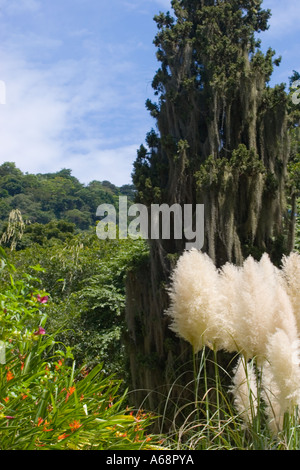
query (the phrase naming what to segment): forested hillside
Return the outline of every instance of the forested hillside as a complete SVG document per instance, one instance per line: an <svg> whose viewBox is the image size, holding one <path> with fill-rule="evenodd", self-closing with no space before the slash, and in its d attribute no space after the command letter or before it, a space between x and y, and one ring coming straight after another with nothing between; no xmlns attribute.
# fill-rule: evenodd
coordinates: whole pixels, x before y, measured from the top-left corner
<svg viewBox="0 0 300 470"><path fill-rule="evenodd" d="M130 183L119 188L108 181L93 181L85 185L72 175L70 169L63 169L54 173L40 174L25 174L15 166L14 162L5 162L0 167L0 230L2 230L11 210L16 209L21 211L24 222L28 225L26 232L35 235L35 240L43 241L45 237L50 237L50 230L54 233L57 227L62 232L67 232L79 230L85 230L96 223L96 210L99 205L105 203L116 205L119 196L127 196L130 202L134 196L134 187ZM66 222L57 225L58 220ZM39 225L43 223L43 231Z"/></svg>

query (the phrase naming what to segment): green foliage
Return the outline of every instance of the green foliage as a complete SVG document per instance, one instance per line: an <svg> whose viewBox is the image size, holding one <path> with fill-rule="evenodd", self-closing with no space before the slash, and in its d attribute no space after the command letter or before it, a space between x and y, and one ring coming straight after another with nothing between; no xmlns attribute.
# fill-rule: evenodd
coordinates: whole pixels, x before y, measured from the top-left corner
<svg viewBox="0 0 300 470"><path fill-rule="evenodd" d="M29 270L30 266L39 264L43 269L40 275L45 289L50 292L53 300L48 308L49 312L48 327L49 331L55 331L60 330L59 338L67 345L71 347L77 362L91 367L101 362L105 364L104 369L106 373L114 373L126 380L128 368L122 337L126 331L125 312L125 282L127 271L135 266L137 267L148 255L148 248L144 240L99 240L96 236L95 230L76 235L72 235L65 226L66 232L59 232L66 235L66 239L52 238L46 239L48 228L38 225L42 238L42 243L27 245L21 250L10 252L10 258L20 271Z"/></svg>
<svg viewBox="0 0 300 470"><path fill-rule="evenodd" d="M291 137L291 157L289 162L288 171L289 179L288 183L291 194L295 194L296 196L300 196L300 128L297 126L290 131Z"/></svg>
<svg viewBox="0 0 300 470"><path fill-rule="evenodd" d="M125 195L132 201L134 194L134 187L130 185L125 185L119 188L107 181L100 182L93 181L87 185L83 185L76 178L71 175L71 170L64 169L55 173L41 174L24 174L16 168L14 163L6 162L0 166L0 194L1 198L0 205L1 212L0 219L0 229L5 230L5 221L12 209L17 209L21 211L24 221L34 224L44 224L63 219L67 222L75 224L77 230L85 230L96 223L96 209L100 204L107 203L115 205L118 201L119 196Z"/></svg>
<svg viewBox="0 0 300 470"><path fill-rule="evenodd" d="M0 330L0 450L31 450L41 448L45 450L94 450L121 449L132 450L158 448L155 444L153 436L147 436L146 430L153 418L142 412L134 413L126 407L126 394L120 392L120 382L111 376L103 375L102 365L98 365L89 372L83 367L77 368L71 350L59 341L54 333L49 333L47 329L47 314L50 298L41 288L41 282L38 277L26 274L14 279L16 272L14 266L10 264L2 248L1 251ZM32 269L37 273L43 272L39 266Z"/></svg>
<svg viewBox="0 0 300 470"><path fill-rule="evenodd" d="M216 160L211 156L205 162L201 167L199 171L194 174L199 188L211 187L216 185L219 186L224 185L227 180L231 178L239 178L242 176L252 176L258 174L265 174L266 170L262 162L253 150L248 150L245 145L241 144L238 148L233 151L230 159L226 158L220 158Z"/></svg>

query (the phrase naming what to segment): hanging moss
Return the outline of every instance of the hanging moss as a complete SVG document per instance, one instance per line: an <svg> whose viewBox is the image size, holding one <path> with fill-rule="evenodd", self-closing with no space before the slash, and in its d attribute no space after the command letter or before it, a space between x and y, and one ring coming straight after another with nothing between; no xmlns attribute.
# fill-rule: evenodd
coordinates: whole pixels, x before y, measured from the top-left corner
<svg viewBox="0 0 300 470"><path fill-rule="evenodd" d="M287 211L286 188L290 149L288 128L289 124L289 98L282 84L272 88L268 85L273 69L280 61L271 48L264 54L255 35L267 29L270 11L261 9L262 0L222 0L172 0L174 18L168 13L155 16L158 32L154 41L160 66L153 80L152 86L157 97L157 103L146 102L148 109L156 119L157 131L155 148L140 148L134 167L133 181L138 191L138 201L150 206L153 202L171 204L205 204L205 240L203 248L219 267L228 261L238 264L251 252L258 256L265 251L279 258L287 247L285 225ZM169 337L173 340L164 315L168 302L167 290L160 286L168 284L174 255L182 253L185 247L185 240L154 240L149 242L150 252L149 267L128 282L127 316L131 338L131 366L134 376L133 387L143 388L146 383L153 390L157 387L167 395L176 368L187 360L186 345L179 341L176 353L165 346ZM164 366L157 375L145 366L141 371L135 359L137 352L145 355L154 354ZM143 343L135 343L137 324L132 320L137 311L145 334Z"/></svg>

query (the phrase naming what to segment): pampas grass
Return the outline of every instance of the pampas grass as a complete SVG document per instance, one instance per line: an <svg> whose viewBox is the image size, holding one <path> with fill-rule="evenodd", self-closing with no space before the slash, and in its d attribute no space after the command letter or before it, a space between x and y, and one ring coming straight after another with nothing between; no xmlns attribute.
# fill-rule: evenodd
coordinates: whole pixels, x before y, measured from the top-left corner
<svg viewBox="0 0 300 470"><path fill-rule="evenodd" d="M283 284L289 296L292 305L296 320L297 324L298 331L300 332L300 255L297 253L292 253L287 257L283 257L282 264L282 269L281 273L284 284Z"/></svg>
<svg viewBox="0 0 300 470"><path fill-rule="evenodd" d="M300 256L294 253L282 259L282 269L275 268L267 254L263 255L259 262L249 256L240 268L228 263L218 270L207 255L193 249L182 254L172 275L169 291L170 299L170 306L166 313L171 319L170 327L174 332L192 345L194 354L207 346L213 349L237 353L239 360L233 371L231 391L234 397L235 408L247 427L251 426L261 398L264 402L267 422L271 433L278 433L284 428L284 417L287 413L292 415L300 404L300 374L299 349L300 315ZM260 372L260 383L256 381L255 370Z"/></svg>
<svg viewBox="0 0 300 470"><path fill-rule="evenodd" d="M288 335L284 331L279 329L272 335L270 335L267 347L267 361L264 367L263 382L265 400L267 404L267 412L269 419L269 425L275 433L283 429L284 416L286 413L291 414L300 406L300 381L299 340L291 341Z"/></svg>
<svg viewBox="0 0 300 470"><path fill-rule="evenodd" d="M240 357L233 371L233 384L230 390L234 397L234 404L236 409L246 425L252 424L254 418L257 414L258 405L257 390L257 380L253 363L246 363L242 357Z"/></svg>
<svg viewBox="0 0 300 470"><path fill-rule="evenodd" d="M210 258L195 249L186 252L179 260L172 276L172 286L169 292L171 303L169 310L166 313L171 319L170 329L190 343L195 354L206 345L210 347L214 345L218 348L222 348L222 338L220 330L223 323L223 318L221 315L222 298L220 294L218 272Z"/></svg>

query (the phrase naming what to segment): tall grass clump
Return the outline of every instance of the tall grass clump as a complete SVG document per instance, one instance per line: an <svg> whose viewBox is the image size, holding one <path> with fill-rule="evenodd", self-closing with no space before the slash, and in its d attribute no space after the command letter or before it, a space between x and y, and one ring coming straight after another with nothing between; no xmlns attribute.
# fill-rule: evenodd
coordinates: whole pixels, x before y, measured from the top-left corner
<svg viewBox="0 0 300 470"><path fill-rule="evenodd" d="M182 426L174 438L178 445L192 445L196 448L245 448L250 449L299 448L300 424L298 413L300 402L300 293L300 255L294 252L283 258L281 269L276 268L265 253L258 262L249 256L240 268L230 263L217 270L207 255L192 248L181 256L171 277L170 294L170 305L166 313L170 319L170 329L191 344L194 358L203 351L212 350L211 354L204 354L207 359L200 374L195 371L196 384L195 389L195 413L189 414L194 418ZM228 354L230 358L230 367L225 368L218 358ZM226 381L221 382L225 374Z"/></svg>

